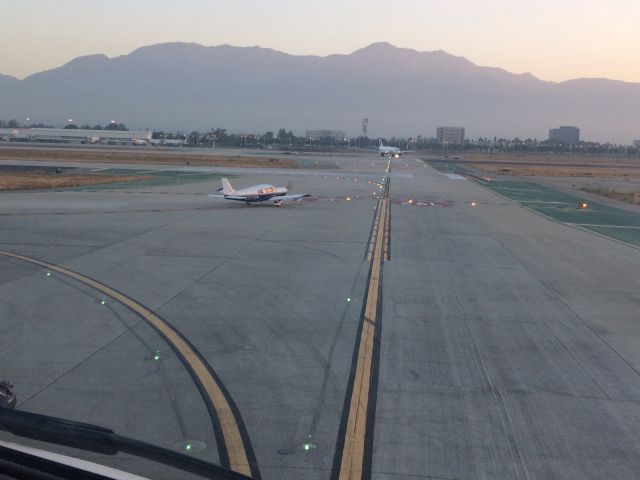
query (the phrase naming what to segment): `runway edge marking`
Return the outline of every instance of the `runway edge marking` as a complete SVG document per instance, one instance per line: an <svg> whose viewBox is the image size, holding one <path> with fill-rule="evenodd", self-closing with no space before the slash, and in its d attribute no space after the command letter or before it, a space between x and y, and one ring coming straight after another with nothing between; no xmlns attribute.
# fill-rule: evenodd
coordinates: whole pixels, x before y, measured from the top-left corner
<svg viewBox="0 0 640 480"><path fill-rule="evenodd" d="M107 295L127 308L143 319L159 333L171 347L190 373L203 397L211 418L217 443L221 466L251 477L257 480L261 478L254 453L244 424L235 403L212 368L190 342L176 329L148 308L124 294L87 276L54 264L33 258L0 250L0 255L38 265L76 280Z"/></svg>
<svg viewBox="0 0 640 480"><path fill-rule="evenodd" d="M369 479L371 474L376 403L380 350L382 299L382 271L384 261L388 259L388 238L387 225L390 206L389 199L389 180L387 180L384 197L379 203L380 211L376 213L377 224L375 231L376 235L367 283L367 288L355 343L350 377L346 393L333 463L331 480L344 480Z"/></svg>

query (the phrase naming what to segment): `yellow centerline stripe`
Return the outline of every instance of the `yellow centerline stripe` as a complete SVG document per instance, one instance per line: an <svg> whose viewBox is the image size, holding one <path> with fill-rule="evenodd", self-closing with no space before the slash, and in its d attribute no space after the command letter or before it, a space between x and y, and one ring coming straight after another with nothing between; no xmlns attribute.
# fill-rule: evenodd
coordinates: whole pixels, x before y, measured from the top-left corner
<svg viewBox="0 0 640 480"><path fill-rule="evenodd" d="M353 479L362 479L365 445L365 439L368 404L371 381L378 298L381 269L381 260L384 249L385 230L384 226L388 208L388 201L386 197L381 204L381 211L377 227L377 232L371 272L369 283L362 330L358 350L357 363L346 429L339 476L340 480Z"/></svg>
<svg viewBox="0 0 640 480"><path fill-rule="evenodd" d="M366 260L371 261L373 255L373 251L375 246L375 239L377 235L378 227L378 221L380 217L381 208L381 201L379 198L378 203L378 208L377 208L369 241L369 245Z"/></svg>
<svg viewBox="0 0 640 480"><path fill-rule="evenodd" d="M103 293L129 308L153 325L182 355L197 377L215 409L225 442L231 469L244 475L251 476L251 472L245 446L239 428L232 410L221 388L206 366L187 342L167 323L147 308L121 293L95 280L68 269L36 259L8 252L0 251L0 255L13 258L41 266L57 272L74 279Z"/></svg>

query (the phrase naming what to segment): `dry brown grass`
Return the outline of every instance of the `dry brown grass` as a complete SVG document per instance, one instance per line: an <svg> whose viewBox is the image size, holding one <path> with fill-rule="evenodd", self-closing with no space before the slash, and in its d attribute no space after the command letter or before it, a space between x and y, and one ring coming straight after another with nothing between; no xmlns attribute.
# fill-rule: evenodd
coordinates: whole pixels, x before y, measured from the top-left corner
<svg viewBox="0 0 640 480"><path fill-rule="evenodd" d="M90 185L125 182L144 180L152 177L147 176L125 175L103 175L97 174L67 175L63 175L45 172L2 172L0 175L0 191L27 190L77 187Z"/></svg>
<svg viewBox="0 0 640 480"><path fill-rule="evenodd" d="M640 191L621 191L613 189L606 187L600 187L594 188L588 187L584 187L580 189L586 192L598 194L604 196L629 203L635 205L640 205Z"/></svg>
<svg viewBox="0 0 640 480"><path fill-rule="evenodd" d="M289 168L298 168L296 160L268 157L253 157L214 155L180 155L170 152L152 150L136 151L73 149L21 148L0 148L0 160L25 160L71 162L111 163L140 164L184 165L188 164L198 166L215 166Z"/></svg>
<svg viewBox="0 0 640 480"><path fill-rule="evenodd" d="M575 163L580 164L598 164L627 165L638 166L638 159L623 158L619 157L602 155L575 155L553 154L510 153L490 153L486 154L474 153L466 153L460 156L466 160L481 161L496 161L516 164L523 163L547 163L552 164L556 163L569 164Z"/></svg>
<svg viewBox="0 0 640 480"><path fill-rule="evenodd" d="M640 165L636 168L617 168L614 166L604 168L602 167L565 166L543 165L545 166L533 165L505 164L488 164L474 163L473 166L486 172L495 175L536 176L559 176L592 177L640 177Z"/></svg>

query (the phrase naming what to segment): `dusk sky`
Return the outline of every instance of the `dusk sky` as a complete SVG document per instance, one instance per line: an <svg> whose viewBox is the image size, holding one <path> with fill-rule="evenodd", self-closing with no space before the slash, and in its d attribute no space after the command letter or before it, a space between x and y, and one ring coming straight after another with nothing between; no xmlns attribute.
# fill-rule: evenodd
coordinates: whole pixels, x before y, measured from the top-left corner
<svg viewBox="0 0 640 480"><path fill-rule="evenodd" d="M636 0L517 0L476 1L411 0L397 1L374 0L303 2L296 0L251 0L239 1L191 0L184 2L161 0L117 0L103 1L61 0L21 0L4 2L0 19L0 73L22 78L33 73L59 66L78 56L99 53L112 57L129 53L140 46L171 41L195 42L205 45L263 46L294 54L312 54L349 53L376 41L387 41L397 46L423 51L442 50L467 58L476 64L500 67L515 73L529 72L544 80L560 81L582 77L603 77L640 83L640 3Z"/></svg>

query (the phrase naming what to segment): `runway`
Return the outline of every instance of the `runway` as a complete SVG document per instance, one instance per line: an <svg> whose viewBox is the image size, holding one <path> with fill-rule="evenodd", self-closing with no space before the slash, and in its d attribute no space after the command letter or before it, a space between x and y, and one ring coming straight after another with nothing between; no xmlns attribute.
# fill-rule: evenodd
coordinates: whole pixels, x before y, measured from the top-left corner
<svg viewBox="0 0 640 480"><path fill-rule="evenodd" d="M636 478L640 475L640 294L640 251L598 235L552 221L470 179L442 174L411 155L396 159L344 155L317 168L289 170L156 166L144 168L231 175L239 187L261 183L292 184L292 193L312 193L312 200L277 208L266 205L247 206L210 197L218 180L133 187L0 194L0 251L14 256L0 255L0 317L3 323L0 376L15 382L19 409L102 425L119 433L177 450L192 444L189 454L262 479L423 478L431 479ZM175 472L129 456L106 457L55 447L48 447L154 478L175 478ZM228 405L213 402L200 382L210 374ZM162 332L143 312L164 322L169 330ZM201 367L190 366L184 357L201 359ZM226 417L238 435L222 429ZM82 168L105 168L83 163Z"/></svg>

